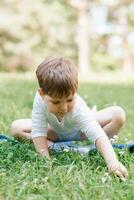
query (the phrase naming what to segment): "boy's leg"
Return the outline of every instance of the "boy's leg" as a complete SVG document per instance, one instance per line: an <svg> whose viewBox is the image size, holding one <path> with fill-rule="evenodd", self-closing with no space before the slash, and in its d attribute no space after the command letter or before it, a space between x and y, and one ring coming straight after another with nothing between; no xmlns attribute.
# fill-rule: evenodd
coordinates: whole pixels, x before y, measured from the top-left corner
<svg viewBox="0 0 134 200"><path fill-rule="evenodd" d="M125 121L126 118L125 113L125 112L121 107L117 106L113 106L99 111L97 113L96 111L95 117L96 119L104 130L105 131L109 138L111 138L115 135L119 133L118 132L123 125Z"/></svg>
<svg viewBox="0 0 134 200"><path fill-rule="evenodd" d="M22 139L31 140L31 119L20 119L13 121L13 123L11 125L11 135L16 138L18 139Z"/></svg>
<svg viewBox="0 0 134 200"><path fill-rule="evenodd" d="M20 120L16 120L12 123L11 128L11 135L14 137L18 139L22 139L31 141L31 130L32 126L31 119L18 119ZM58 139L58 137L54 131L49 127L48 130L48 135L47 137L48 141L48 145L49 147L52 143L52 141L57 141Z"/></svg>

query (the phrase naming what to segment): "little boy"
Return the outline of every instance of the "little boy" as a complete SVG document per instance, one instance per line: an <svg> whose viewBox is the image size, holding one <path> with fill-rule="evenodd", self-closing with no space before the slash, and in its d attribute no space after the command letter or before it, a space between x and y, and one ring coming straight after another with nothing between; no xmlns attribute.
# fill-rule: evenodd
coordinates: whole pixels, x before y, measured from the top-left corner
<svg viewBox="0 0 134 200"><path fill-rule="evenodd" d="M62 58L50 58L52 59L47 59L38 66L36 73L39 85L39 88L35 96L32 113L32 119L23 119L17 120L13 122L11 128L11 132L13 136L19 138L32 139L35 147L37 151L40 155L44 156L50 159L49 150L49 146L51 146L54 141L85 140L90 140L95 144L97 148L101 153L104 158L110 172L114 173L118 176L122 178L127 177L127 170L118 160L110 142L109 139L113 137L119 130L125 122L125 113L121 107L115 106L110 107L103 110L94 112L89 108L81 97L77 93L78 79L77 68L70 60Z"/></svg>

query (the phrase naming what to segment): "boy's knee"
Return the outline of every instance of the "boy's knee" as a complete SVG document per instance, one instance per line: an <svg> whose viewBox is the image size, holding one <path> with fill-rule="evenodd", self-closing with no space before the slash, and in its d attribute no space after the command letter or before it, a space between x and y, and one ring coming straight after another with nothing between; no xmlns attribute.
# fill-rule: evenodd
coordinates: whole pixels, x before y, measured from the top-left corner
<svg viewBox="0 0 134 200"><path fill-rule="evenodd" d="M11 135L15 137L16 137L18 133L20 130L19 124L19 120L16 120L12 122L11 127Z"/></svg>
<svg viewBox="0 0 134 200"><path fill-rule="evenodd" d="M126 119L126 115L124 110L119 106L115 106L114 116L114 120L120 127L125 123Z"/></svg>

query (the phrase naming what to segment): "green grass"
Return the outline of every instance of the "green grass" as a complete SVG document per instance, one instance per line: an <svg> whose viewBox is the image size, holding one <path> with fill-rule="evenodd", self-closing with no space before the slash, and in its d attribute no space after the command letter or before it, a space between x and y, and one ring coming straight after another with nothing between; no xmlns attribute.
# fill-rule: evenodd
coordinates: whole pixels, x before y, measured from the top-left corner
<svg viewBox="0 0 134 200"><path fill-rule="evenodd" d="M51 152L52 161L47 161L36 154L32 144L22 143L15 145L8 143L0 143L0 200L42 200L46 199L55 200L103 200L134 200L134 181L133 177L134 171L134 154L129 154L126 150L122 156L119 150L116 151L121 162L125 164L129 172L129 179L125 182L120 182L118 178L112 177L103 183L103 179L104 175L107 171L107 169L103 159L97 151L92 152L88 155L82 156L76 153L59 153ZM9 134L10 130L10 125L12 121L18 118L28 118L31 116L31 112L33 99L37 86L37 82L32 79L14 77L10 77L0 76L0 132ZM130 140L134 140L134 125L133 121L134 117L134 82L127 84L103 84L91 83L81 84L79 88L79 92L91 107L95 104L101 109L113 105L120 105L125 109L127 116L127 121L124 127L120 132L120 137L119 142L125 142Z"/></svg>

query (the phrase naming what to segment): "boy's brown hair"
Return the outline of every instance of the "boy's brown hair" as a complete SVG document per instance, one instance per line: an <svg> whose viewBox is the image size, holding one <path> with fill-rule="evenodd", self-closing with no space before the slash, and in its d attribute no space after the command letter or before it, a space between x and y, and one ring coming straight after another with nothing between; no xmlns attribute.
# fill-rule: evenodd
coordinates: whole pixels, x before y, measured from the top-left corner
<svg viewBox="0 0 134 200"><path fill-rule="evenodd" d="M52 97L60 97L64 96L68 97L70 94L74 94L77 90L78 82L78 75L76 66L68 59L66 59L61 57L59 58L50 58L43 61L38 67L36 73L39 85L42 90L43 90L44 94L46 94Z"/></svg>

